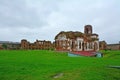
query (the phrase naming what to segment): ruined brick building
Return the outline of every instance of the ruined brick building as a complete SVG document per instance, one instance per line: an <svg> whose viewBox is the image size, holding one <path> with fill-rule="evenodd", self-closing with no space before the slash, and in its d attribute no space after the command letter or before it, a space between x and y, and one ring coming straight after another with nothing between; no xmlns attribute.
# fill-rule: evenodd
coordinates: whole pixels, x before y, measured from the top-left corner
<svg viewBox="0 0 120 80"><path fill-rule="evenodd" d="M99 41L99 49L102 50L106 50L107 48L107 43L104 41Z"/></svg>
<svg viewBox="0 0 120 80"><path fill-rule="evenodd" d="M21 41L21 49L25 49L36 50L36 49L43 50L48 50L52 48L52 44L51 41L47 41L43 40L44 41L38 40L37 40L33 43L31 43L25 39L24 39L22 40Z"/></svg>
<svg viewBox="0 0 120 80"><path fill-rule="evenodd" d="M92 26L90 25L86 25L84 28L84 33L76 31L77 32L70 31L64 32L66 31L62 31L55 36L55 50L60 51L93 51L91 50L98 51L99 49L99 41L98 34L93 33L92 30Z"/></svg>
<svg viewBox="0 0 120 80"><path fill-rule="evenodd" d="M99 41L99 37L98 34L94 33L93 34L92 26L90 25L86 25L84 28L84 33L77 31L76 32L70 31L64 32L66 31L62 31L56 35L54 39L56 40L52 43L51 41L41 40L36 40L35 42L31 43L25 39L22 39L21 42L17 42L5 41L0 41L0 50L6 49L9 50L16 50L23 49L38 50L50 50L50 49L58 51L92 51L105 50L109 49L107 50L120 50L120 42L116 44L108 44L104 41Z"/></svg>

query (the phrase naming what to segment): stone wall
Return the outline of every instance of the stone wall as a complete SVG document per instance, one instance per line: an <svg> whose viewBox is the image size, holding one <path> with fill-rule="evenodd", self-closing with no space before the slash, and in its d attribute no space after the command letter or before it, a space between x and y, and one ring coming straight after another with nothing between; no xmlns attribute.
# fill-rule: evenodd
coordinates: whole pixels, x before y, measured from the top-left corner
<svg viewBox="0 0 120 80"><path fill-rule="evenodd" d="M21 49L26 49L35 50L39 49L37 50L48 50L53 48L53 46L51 42L52 41L48 41L42 40L44 41L38 40L37 40L33 43L28 42L28 41L24 39L22 40L21 41Z"/></svg>
<svg viewBox="0 0 120 80"><path fill-rule="evenodd" d="M108 44L107 47L107 49L112 50L120 50L120 44Z"/></svg>

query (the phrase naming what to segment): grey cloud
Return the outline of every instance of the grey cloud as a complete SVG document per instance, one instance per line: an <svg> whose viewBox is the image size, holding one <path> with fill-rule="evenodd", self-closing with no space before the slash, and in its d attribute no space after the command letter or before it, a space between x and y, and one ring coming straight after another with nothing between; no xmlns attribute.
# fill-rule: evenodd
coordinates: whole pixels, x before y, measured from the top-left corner
<svg viewBox="0 0 120 80"><path fill-rule="evenodd" d="M41 27L45 25L47 25L46 19L49 15L52 10L53 7L54 9L54 6L56 10L56 7L54 5L50 6L52 5L48 5L48 2L46 5L48 6L45 6L45 2L42 2L38 1L35 3L29 2L31 1L19 0L10 0L12 1L7 0L3 1L3 0L0 3L1 7L0 5L1 9L0 14L1 19L0 17L0 25L4 25L2 26L6 27L4 26L9 27L21 27L19 26L24 27L39 27L37 26ZM43 3L44 5L37 4L37 2L41 3L41 4Z"/></svg>
<svg viewBox="0 0 120 80"><path fill-rule="evenodd" d="M75 31L79 31L83 32L84 25L89 24L93 25L93 30L94 32L99 34L100 38L100 40L105 40L109 43L114 43L120 40L120 38L117 36L120 36L119 32L120 30L120 26L119 28L120 22L120 15L119 17L120 11L120 1L118 0L58 0L33 0L0 0L0 32L1 32L0 36L2 36L1 39L2 40L10 39L11 40L15 41L24 38L31 40L40 39L52 40L53 41L55 35L61 31L71 31L71 30ZM5 32L7 33L3 33L3 31ZM112 35L112 40L111 38Z"/></svg>

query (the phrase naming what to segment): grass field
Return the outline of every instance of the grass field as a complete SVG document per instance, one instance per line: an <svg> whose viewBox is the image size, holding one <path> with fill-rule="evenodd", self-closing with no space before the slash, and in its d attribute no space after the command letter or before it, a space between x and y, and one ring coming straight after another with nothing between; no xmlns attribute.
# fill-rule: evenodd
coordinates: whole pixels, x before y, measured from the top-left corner
<svg viewBox="0 0 120 80"><path fill-rule="evenodd" d="M120 51L101 51L104 53L104 57L103 58L87 57L69 57L68 58L67 53L63 53L51 51L37 50L29 50L23 51L25 50L12 51L6 50L8 51L2 50L0 52L0 80L120 80L120 69L112 68L108 67L111 66L120 66Z"/></svg>

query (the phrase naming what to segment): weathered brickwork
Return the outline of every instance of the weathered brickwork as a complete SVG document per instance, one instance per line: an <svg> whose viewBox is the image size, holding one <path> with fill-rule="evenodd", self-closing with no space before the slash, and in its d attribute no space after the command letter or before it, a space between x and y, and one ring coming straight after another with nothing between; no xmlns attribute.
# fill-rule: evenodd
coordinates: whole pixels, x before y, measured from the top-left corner
<svg viewBox="0 0 120 80"><path fill-rule="evenodd" d="M108 44L107 47L108 50L120 50L120 44Z"/></svg>
<svg viewBox="0 0 120 80"><path fill-rule="evenodd" d="M90 25L86 25L84 28L84 33L76 31L77 32L70 31L66 32L62 31L58 34L55 36L55 49L58 51L93 51L91 50L98 51L99 49L99 41L98 34L92 33L92 26Z"/></svg>
<svg viewBox="0 0 120 80"><path fill-rule="evenodd" d="M47 41L43 40L44 41L37 40L33 43L28 42L28 41L24 39L22 40L21 41L21 49L27 49L36 50L34 49L43 50L48 50L52 48L53 47L51 41Z"/></svg>
<svg viewBox="0 0 120 80"><path fill-rule="evenodd" d="M99 44L99 49L102 50L106 50L107 48L107 43L104 41L100 41Z"/></svg>

